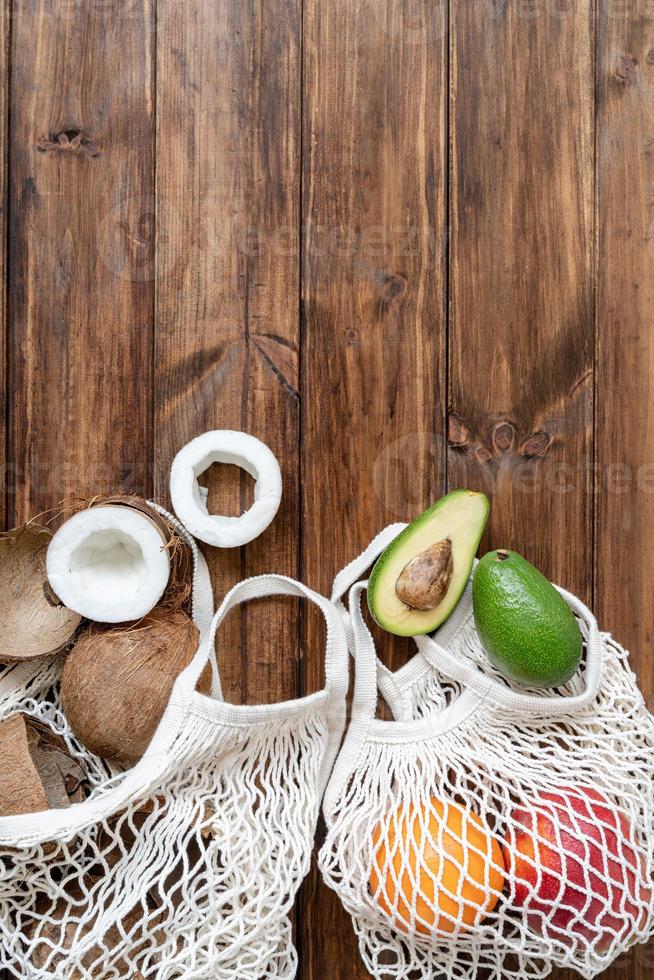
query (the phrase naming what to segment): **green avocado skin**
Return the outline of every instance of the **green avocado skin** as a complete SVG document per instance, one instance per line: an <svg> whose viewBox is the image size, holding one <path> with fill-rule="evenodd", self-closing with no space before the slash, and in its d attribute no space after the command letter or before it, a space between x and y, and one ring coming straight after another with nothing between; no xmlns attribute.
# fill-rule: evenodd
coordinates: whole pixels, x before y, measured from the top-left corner
<svg viewBox="0 0 654 980"><path fill-rule="evenodd" d="M550 688L562 686L574 675L580 664L583 642L579 627L568 605L547 578L521 556L511 551L494 551L485 555L478 564L473 581L473 605L476 628L483 647L493 665L511 680L536 688Z"/></svg>

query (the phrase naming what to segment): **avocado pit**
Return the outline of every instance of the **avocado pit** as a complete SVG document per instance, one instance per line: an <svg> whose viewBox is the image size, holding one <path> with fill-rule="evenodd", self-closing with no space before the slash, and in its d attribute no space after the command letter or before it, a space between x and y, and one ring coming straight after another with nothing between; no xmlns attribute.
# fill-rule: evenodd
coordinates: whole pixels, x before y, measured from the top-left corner
<svg viewBox="0 0 654 980"><path fill-rule="evenodd" d="M413 609L422 610L436 609L446 596L453 576L453 559L452 542L448 537L433 544L411 560L404 568L397 580L395 588L398 598Z"/></svg>

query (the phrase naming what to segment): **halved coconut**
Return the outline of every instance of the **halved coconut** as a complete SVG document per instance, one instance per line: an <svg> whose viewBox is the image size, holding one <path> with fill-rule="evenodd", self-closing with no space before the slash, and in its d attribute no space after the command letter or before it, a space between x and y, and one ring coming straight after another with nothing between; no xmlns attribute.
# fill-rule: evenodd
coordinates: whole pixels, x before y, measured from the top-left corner
<svg viewBox="0 0 654 980"><path fill-rule="evenodd" d="M32 522L0 535L0 663L11 663L44 657L61 652L69 645L81 620L80 614L60 604L46 593L46 553L53 534L47 529Z"/></svg>
<svg viewBox="0 0 654 980"><path fill-rule="evenodd" d="M137 620L147 615L160 601L169 583L171 568L169 548L170 535L164 522L140 500L137 506L126 501L91 506L68 519L54 536L47 552L47 574L51 588L65 605L87 618L100 623L116 623Z"/></svg>

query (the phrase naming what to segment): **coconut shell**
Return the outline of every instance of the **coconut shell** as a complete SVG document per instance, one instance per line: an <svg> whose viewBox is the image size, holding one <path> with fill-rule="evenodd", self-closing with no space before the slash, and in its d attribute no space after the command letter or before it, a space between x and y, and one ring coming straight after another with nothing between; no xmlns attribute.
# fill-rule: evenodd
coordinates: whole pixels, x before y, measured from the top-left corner
<svg viewBox="0 0 654 980"><path fill-rule="evenodd" d="M79 763L70 754L64 740L52 731L49 727L21 714L15 714L0 723L0 816L7 816L39 812L54 808L64 808L85 798L85 773Z"/></svg>
<svg viewBox="0 0 654 980"><path fill-rule="evenodd" d="M171 611L159 607L137 624L110 628L93 626L81 634L66 660L62 676L61 691L63 709L76 736L89 751L106 759L124 764L134 763L144 754L166 709L175 680L196 654L199 642L199 632L190 618L182 611ZM197 690L207 694L211 686L211 672L207 666L200 679Z"/></svg>
<svg viewBox="0 0 654 980"><path fill-rule="evenodd" d="M24 930L28 941L36 943L30 955L30 964L35 969L42 970L47 968L52 972L64 965L67 953L81 941L79 920L93 904L93 897L88 895L88 890L97 885L100 879L89 876L85 879L86 890L78 885L67 886L67 897L61 898L54 903L45 895L38 899L35 910L38 918L27 923ZM135 928L144 920L144 910L139 903L122 918L122 928L133 936L130 945L130 959L161 943L163 937L159 936L156 920L141 928ZM93 966L97 966L124 940L121 932L114 924L106 930L100 943L91 947L82 959L83 971L76 969L66 974L67 980L83 980ZM121 959L112 966L112 976L118 976L127 980L143 980L142 974L134 971L125 960ZM86 929L91 932L95 927L96 916L91 915ZM75 921L68 921L71 914L71 901L75 903L72 913ZM60 948L62 952L53 953L53 946Z"/></svg>
<svg viewBox="0 0 654 980"><path fill-rule="evenodd" d="M70 643L81 621L81 617L58 602L51 592L46 592L45 555L52 536L49 530L35 524L28 524L5 533L0 533L0 663L12 663L49 656L63 651Z"/></svg>

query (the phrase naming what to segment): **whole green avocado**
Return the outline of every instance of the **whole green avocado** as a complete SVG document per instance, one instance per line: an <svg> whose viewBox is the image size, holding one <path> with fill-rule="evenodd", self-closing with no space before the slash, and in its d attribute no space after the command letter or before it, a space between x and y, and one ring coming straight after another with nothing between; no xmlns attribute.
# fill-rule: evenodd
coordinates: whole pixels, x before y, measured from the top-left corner
<svg viewBox="0 0 654 980"><path fill-rule="evenodd" d="M575 618L566 602L546 577L520 555L507 549L488 552L479 562L473 580L473 605L476 628L481 642L491 662L509 679L532 687L551 688L562 686L577 672L582 655L583 639Z"/></svg>

